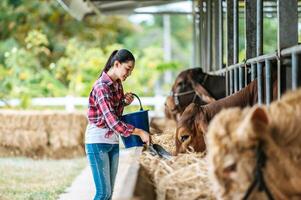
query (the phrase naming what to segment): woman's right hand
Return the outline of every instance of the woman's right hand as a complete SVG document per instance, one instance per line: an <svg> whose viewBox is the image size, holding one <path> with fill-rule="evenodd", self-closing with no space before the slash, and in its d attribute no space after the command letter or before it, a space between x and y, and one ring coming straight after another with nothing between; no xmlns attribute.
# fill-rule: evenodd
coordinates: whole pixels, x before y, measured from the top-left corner
<svg viewBox="0 0 301 200"><path fill-rule="evenodd" d="M145 131L141 129L137 128L135 128L133 132L134 135L136 135L140 136L141 140L148 145L150 144L150 137L149 133L148 133Z"/></svg>

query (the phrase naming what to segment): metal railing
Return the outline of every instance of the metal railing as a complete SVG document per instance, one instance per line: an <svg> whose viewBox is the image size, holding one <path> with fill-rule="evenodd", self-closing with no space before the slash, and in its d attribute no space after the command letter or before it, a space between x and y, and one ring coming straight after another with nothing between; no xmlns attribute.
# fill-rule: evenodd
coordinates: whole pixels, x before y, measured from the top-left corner
<svg viewBox="0 0 301 200"><path fill-rule="evenodd" d="M271 73L272 69L271 62L273 61L277 61L277 69L278 91L278 99L283 91L284 92L281 88L285 85L286 79L281 79L281 68L287 67L282 65L282 60L286 59L290 61L291 67L291 73L292 77L290 86L286 86L285 89L290 89L295 90L296 88L301 86L301 73L299 61L299 57L301 54L301 45L297 45L292 47L284 49L279 52L272 53L255 57L247 60L243 62L231 65L223 69L215 71L209 73L214 74L229 76L226 85L229 91L229 95L236 92L234 86L238 85L237 80L238 80L240 86L244 87L251 81L257 78L258 84L258 103L261 104L263 103L270 104L272 97L272 78ZM266 102L263 102L263 78L262 74L265 74ZM238 69L241 69L239 74L233 72ZM248 74L251 74L251 78L248 80ZM265 71L262 69L265 68Z"/></svg>

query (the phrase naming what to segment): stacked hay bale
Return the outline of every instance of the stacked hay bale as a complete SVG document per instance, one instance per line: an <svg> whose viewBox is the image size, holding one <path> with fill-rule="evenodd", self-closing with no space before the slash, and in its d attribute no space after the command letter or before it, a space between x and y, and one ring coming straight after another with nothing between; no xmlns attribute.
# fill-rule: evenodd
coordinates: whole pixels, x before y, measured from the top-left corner
<svg viewBox="0 0 301 200"><path fill-rule="evenodd" d="M214 194L211 189L211 184L208 177L207 162L204 154L192 152L187 154L179 154L178 156L174 156L171 160L167 160L151 155L148 151L144 151L141 157L140 162L141 166L146 173L155 189L158 200L165 200L202 199L215 199ZM174 142L175 126L169 126L164 129L164 134L158 135L152 135L153 142L162 146L169 152L173 152L175 147Z"/></svg>
<svg viewBox="0 0 301 200"><path fill-rule="evenodd" d="M36 156L48 156L57 158L66 157L70 157L80 155L84 155L83 142L84 132L86 127L87 121L85 114L77 112L51 111L27 111L5 110L0 110L0 156L15 155L23 155L35 157Z"/></svg>

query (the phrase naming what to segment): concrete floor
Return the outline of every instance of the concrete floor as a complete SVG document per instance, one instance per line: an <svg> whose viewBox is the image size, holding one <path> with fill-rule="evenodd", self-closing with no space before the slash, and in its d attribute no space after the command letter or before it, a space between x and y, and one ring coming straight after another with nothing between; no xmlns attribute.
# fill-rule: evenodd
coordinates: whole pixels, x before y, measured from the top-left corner
<svg viewBox="0 0 301 200"><path fill-rule="evenodd" d="M127 149L120 149L120 154L119 165L115 185L113 196L112 200L128 200L132 198L136 184L138 174L139 166L139 158L142 151L142 147L134 147ZM95 192L94 184L90 167L89 167L87 163L87 167L82 171L80 175L76 177L76 178L70 187L66 189L65 193L60 195L59 200L92 200L94 196Z"/></svg>

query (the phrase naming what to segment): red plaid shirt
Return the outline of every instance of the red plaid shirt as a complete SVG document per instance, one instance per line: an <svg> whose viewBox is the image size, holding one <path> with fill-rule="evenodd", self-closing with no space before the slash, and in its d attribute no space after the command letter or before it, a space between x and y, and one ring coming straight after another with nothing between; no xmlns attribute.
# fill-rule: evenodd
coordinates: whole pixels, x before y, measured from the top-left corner
<svg viewBox="0 0 301 200"><path fill-rule="evenodd" d="M98 127L103 128L108 128L109 130L105 137L110 137L114 132L120 134L125 137L131 135L135 127L129 124L127 124L121 121L120 118L122 115L124 107L123 101L124 97L123 89L122 85L120 81L114 82L111 79L107 74L108 73L103 72L100 78L94 84L91 92L89 97L88 116L89 122L94 124Z"/></svg>

